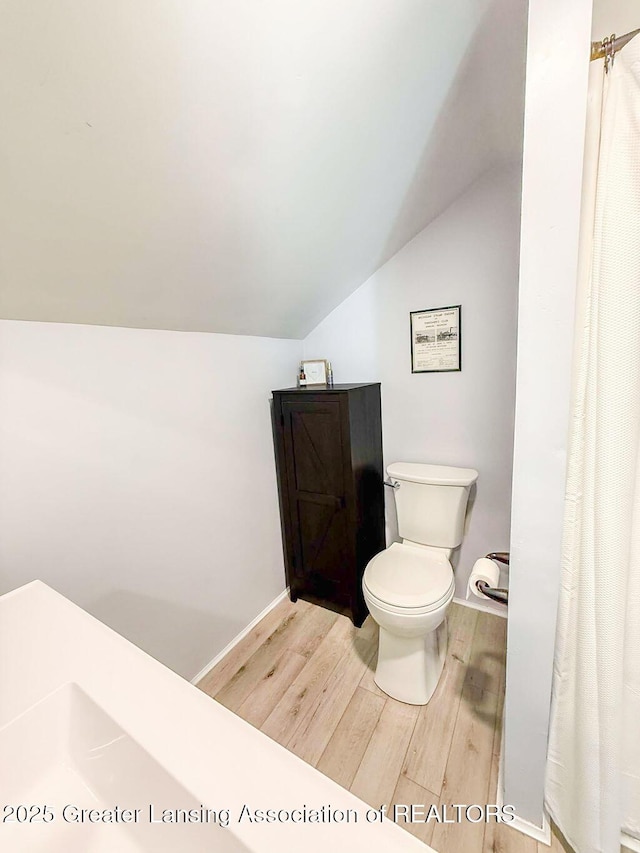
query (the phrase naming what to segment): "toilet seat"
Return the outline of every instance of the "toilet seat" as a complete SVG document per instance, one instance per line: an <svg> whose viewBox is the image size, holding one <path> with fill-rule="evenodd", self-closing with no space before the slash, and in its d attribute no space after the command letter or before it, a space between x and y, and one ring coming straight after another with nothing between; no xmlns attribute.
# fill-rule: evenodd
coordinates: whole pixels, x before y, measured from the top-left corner
<svg viewBox="0 0 640 853"><path fill-rule="evenodd" d="M389 548L375 556L368 565L364 573L363 584L369 594L380 607L391 612L405 612L414 614L425 613L438 608L449 601L453 595L454 579L452 567L444 553L426 548L398 543L393 543Z"/></svg>
<svg viewBox="0 0 640 853"><path fill-rule="evenodd" d="M455 589L455 585L453 583L449 594L443 597L440 601L426 605L422 607L408 607L396 606L387 602L382 601L373 596L365 586L366 598L368 606L374 605L380 610L388 614L401 616L416 617L429 614L447 606L453 597Z"/></svg>

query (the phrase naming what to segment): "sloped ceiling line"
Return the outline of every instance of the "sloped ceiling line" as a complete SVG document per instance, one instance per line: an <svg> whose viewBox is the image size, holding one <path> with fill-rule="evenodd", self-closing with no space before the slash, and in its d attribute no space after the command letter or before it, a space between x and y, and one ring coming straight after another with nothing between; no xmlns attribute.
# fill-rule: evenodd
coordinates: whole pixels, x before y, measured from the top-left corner
<svg viewBox="0 0 640 853"><path fill-rule="evenodd" d="M133 6L128 0L67 0L47 6L3 0L0 47L0 317L6 318L301 338L424 227L485 170L520 153L526 3L522 0L271 0L141 0Z"/></svg>

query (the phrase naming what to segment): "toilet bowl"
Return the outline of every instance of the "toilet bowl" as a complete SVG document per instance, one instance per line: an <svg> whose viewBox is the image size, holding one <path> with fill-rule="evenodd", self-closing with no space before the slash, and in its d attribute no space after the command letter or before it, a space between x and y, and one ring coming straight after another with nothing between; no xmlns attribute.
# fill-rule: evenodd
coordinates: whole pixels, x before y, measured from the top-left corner
<svg viewBox="0 0 640 853"><path fill-rule="evenodd" d="M409 704L426 704L435 690L443 667L446 654L446 614L454 594L454 578L452 568L445 554L420 545L395 543L379 554L368 564L363 580L364 597L372 617L379 627L379 642L378 661L374 680L381 690L396 699Z"/></svg>
<svg viewBox="0 0 640 853"><path fill-rule="evenodd" d="M469 489L478 476L476 470L412 463L396 463L386 468L394 486L400 535L408 533L412 536L395 543L372 559L366 567L362 582L364 598L372 617L379 627L379 652L374 680L381 690L399 701L419 705L426 704L434 693L444 666L447 646L446 614L454 595L454 575L450 560L452 549L461 543Z"/></svg>

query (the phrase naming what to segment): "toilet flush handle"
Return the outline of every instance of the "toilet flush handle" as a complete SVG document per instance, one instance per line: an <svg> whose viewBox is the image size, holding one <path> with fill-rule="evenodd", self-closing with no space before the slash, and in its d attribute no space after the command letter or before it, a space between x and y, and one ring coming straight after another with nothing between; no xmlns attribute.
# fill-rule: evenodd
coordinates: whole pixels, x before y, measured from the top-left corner
<svg viewBox="0 0 640 853"><path fill-rule="evenodd" d="M400 488L400 484L399 482L389 481L384 480L384 485L394 489L395 490Z"/></svg>

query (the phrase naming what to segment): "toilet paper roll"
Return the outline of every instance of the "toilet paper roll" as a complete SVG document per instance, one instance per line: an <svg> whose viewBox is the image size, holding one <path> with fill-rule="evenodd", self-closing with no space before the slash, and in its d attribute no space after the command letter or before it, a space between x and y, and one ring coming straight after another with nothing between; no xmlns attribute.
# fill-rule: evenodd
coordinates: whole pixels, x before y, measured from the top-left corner
<svg viewBox="0 0 640 853"><path fill-rule="evenodd" d="M482 558L477 560L473 567L468 583L467 594L467 600L472 594L480 598L485 599L489 598L479 590L476 585L478 581L484 581L491 587L498 587L499 581L499 569L495 562L487 558Z"/></svg>

